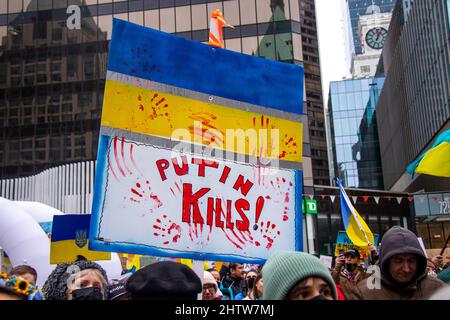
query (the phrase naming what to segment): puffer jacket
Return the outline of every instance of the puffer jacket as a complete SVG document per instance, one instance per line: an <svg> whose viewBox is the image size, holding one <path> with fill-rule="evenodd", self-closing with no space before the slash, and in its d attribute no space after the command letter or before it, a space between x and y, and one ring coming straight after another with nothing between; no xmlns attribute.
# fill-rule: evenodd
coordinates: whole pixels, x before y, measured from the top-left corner
<svg viewBox="0 0 450 320"><path fill-rule="evenodd" d="M387 231L382 240L378 272L366 279L360 282L347 297L350 300L423 300L428 299L438 290L446 286L446 284L435 278L428 276L426 271L427 261L426 257L415 234L407 229L396 226ZM391 276L389 272L389 262L392 257L399 254L416 254L418 257L417 264L417 271L411 282L403 285L396 282ZM377 282L380 284L378 287Z"/></svg>

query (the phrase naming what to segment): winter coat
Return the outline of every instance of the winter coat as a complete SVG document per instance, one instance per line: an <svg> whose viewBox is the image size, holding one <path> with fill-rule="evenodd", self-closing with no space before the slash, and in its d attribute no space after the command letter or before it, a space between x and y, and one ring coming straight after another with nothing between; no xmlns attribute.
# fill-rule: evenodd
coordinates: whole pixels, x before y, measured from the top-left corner
<svg viewBox="0 0 450 320"><path fill-rule="evenodd" d="M342 274L342 268L335 268L332 272L332 277L335 282L337 286L338 284L343 295L347 298L353 290L355 286L365 279L369 276L364 270L360 270L356 271L356 274L354 279L353 282L344 276Z"/></svg>
<svg viewBox="0 0 450 320"><path fill-rule="evenodd" d="M400 227L392 227L384 236L381 245L379 265L378 272L366 279L362 281L354 288L352 293L347 298L351 300L424 300L429 298L438 290L446 286L443 282L435 278L428 276L426 271L427 261L426 257L415 234L408 230ZM413 254L417 255L417 270L416 274L410 282L406 284L401 284L395 281L390 274L389 269L389 262L392 257L401 254Z"/></svg>

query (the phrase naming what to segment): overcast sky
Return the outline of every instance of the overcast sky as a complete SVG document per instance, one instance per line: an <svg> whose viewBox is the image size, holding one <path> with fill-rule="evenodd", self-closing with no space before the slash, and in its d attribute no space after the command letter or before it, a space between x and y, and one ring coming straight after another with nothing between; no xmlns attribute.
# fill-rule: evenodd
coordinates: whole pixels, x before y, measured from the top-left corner
<svg viewBox="0 0 450 320"><path fill-rule="evenodd" d="M346 57L346 46L344 24L343 6L345 6L345 0L315 0L316 8L316 15L318 32L320 59L322 85L322 89L324 96L324 104L327 106L329 86L330 81L342 80L342 78L350 76L350 57Z"/></svg>

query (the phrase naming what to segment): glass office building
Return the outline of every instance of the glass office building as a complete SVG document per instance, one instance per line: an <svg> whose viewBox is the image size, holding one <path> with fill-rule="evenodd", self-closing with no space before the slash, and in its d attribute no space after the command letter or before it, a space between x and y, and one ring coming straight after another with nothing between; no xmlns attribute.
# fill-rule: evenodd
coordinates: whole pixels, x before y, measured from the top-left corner
<svg viewBox="0 0 450 320"><path fill-rule="evenodd" d="M330 82L329 110L330 114L330 126L334 168L333 176L341 179L346 187L378 189L383 189L383 183L375 109L385 78L369 78Z"/></svg>
<svg viewBox="0 0 450 320"><path fill-rule="evenodd" d="M349 10L352 29L354 46L356 55L362 53L361 47L360 36L358 28L359 17L363 15L367 15L375 13L383 13L392 12L395 6L396 0L347 0Z"/></svg>
<svg viewBox="0 0 450 320"><path fill-rule="evenodd" d="M0 140L0 177L7 178L31 175L48 168L68 163L96 159L97 143L106 70L108 46L111 35L113 18L118 18L201 42L208 42L209 21L211 12L220 8L228 22L237 28L224 30L225 45L227 49L285 62L305 65L305 97L308 107L309 130L305 135L304 156L309 157L314 153L312 164L317 183L323 184L329 180L325 136L314 0L228 0L222 1L196 0L0 0ZM80 26L76 25L78 7L80 11Z"/></svg>

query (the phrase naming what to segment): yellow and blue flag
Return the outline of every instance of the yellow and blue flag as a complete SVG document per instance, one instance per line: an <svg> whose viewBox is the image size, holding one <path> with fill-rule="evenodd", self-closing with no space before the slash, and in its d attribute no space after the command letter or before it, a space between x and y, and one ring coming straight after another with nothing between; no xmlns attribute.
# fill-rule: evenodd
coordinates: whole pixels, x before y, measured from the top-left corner
<svg viewBox="0 0 450 320"><path fill-rule="evenodd" d="M337 179L337 183L339 187L340 191L340 196L341 210L342 218L345 230L348 236L354 245L361 247L366 247L370 244L374 244L374 237L370 229L354 207L351 202L343 187L340 179Z"/></svg>
<svg viewBox="0 0 450 320"><path fill-rule="evenodd" d="M431 148L424 153L415 161L408 166L407 172L413 176L416 173L420 173L434 176L445 177L450 177L450 130L446 130L440 135L438 137L434 143Z"/></svg>
<svg viewBox="0 0 450 320"><path fill-rule="evenodd" d="M57 264L77 261L80 255L90 261L102 260L111 260L111 252L104 252L88 250L88 241L91 215L73 214L75 215L55 215L53 219L50 254L50 264Z"/></svg>

